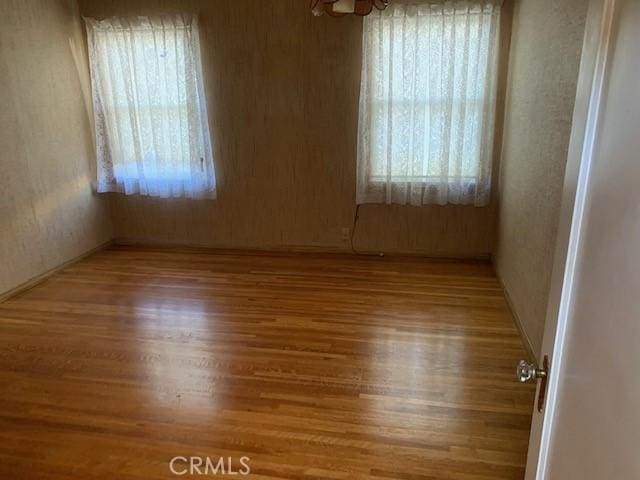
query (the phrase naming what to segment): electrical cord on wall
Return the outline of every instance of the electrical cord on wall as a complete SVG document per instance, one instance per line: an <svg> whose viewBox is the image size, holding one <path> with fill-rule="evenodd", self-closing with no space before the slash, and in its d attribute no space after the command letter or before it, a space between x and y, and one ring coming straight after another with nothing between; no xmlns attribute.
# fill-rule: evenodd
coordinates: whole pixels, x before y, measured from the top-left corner
<svg viewBox="0 0 640 480"><path fill-rule="evenodd" d="M357 250L354 245L354 239L356 231L358 221L359 217L360 204L357 204L356 207L353 219L350 238L350 245L352 253L357 255L368 256L376 256L383 257L385 253L381 252L376 253L374 252L362 252Z"/></svg>

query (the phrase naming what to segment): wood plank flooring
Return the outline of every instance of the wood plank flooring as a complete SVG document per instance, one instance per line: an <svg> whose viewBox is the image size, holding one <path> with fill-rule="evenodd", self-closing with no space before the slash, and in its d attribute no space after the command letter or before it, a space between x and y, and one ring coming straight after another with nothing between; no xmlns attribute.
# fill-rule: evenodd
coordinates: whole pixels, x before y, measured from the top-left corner
<svg viewBox="0 0 640 480"><path fill-rule="evenodd" d="M102 251L64 270L29 291L0 304L0 479L147 479L225 477L205 469L207 458L231 457L233 471L241 470L240 457L249 457L250 476L233 478L278 479L476 480L523 479L534 388L515 382L514 366L525 353L489 263L311 254L272 254L121 246ZM173 468L182 476L171 474L169 462L180 455ZM196 471L189 471L191 457L196 457Z"/></svg>

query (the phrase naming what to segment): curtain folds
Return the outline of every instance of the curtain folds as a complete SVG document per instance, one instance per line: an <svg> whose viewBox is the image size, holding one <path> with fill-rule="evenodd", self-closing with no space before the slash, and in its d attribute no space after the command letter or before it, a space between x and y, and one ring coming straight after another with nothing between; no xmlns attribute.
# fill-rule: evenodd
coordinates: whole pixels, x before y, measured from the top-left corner
<svg viewBox="0 0 640 480"><path fill-rule="evenodd" d="M457 0L432 3L413 3L393 2L385 11L375 11L364 19L362 76L359 117L357 203L441 204L460 204L487 205L490 197L496 98L500 0Z"/></svg>
<svg viewBox="0 0 640 480"><path fill-rule="evenodd" d="M213 156L203 87L197 17L193 15L109 18L101 21L86 18L93 94L98 172L98 191L166 197L215 198L216 194Z"/></svg>

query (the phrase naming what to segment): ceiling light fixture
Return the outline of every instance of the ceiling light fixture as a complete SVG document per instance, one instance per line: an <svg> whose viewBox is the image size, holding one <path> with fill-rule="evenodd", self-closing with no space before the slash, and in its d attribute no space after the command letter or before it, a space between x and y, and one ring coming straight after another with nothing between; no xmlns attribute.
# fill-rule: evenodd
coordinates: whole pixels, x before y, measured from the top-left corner
<svg viewBox="0 0 640 480"><path fill-rule="evenodd" d="M372 12L373 8L380 10L384 10L388 6L389 0L311 0L311 9L314 15L319 16L325 13L331 16L338 17L350 14L354 14L360 16L365 16Z"/></svg>

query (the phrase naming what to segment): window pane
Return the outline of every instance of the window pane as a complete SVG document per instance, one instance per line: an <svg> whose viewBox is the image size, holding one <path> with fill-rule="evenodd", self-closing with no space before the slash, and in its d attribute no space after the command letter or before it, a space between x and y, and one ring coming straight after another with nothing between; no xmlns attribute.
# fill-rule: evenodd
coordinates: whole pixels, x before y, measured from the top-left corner
<svg viewBox="0 0 640 480"><path fill-rule="evenodd" d="M101 21L87 20L89 35L98 149L99 187L103 191L117 191L162 196L215 197L215 179L211 146L202 85L196 18L189 16L163 17L113 18Z"/></svg>
<svg viewBox="0 0 640 480"><path fill-rule="evenodd" d="M393 197L399 197L399 203L487 203L490 186L490 167L492 152L499 6L488 0L416 5L394 4L382 12L375 12L365 18L358 158L358 201L396 201ZM425 202L424 189L430 190Z"/></svg>

